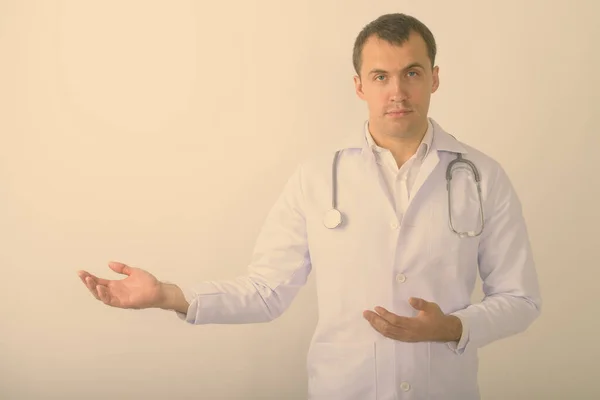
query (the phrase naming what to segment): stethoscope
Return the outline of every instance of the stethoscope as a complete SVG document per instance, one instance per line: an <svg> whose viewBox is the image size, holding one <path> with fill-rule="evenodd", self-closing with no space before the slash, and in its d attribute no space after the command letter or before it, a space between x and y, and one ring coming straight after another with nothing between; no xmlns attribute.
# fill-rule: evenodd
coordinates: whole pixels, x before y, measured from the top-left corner
<svg viewBox="0 0 600 400"><path fill-rule="evenodd" d="M462 157L462 153L456 153L456 158L449 163L446 170L447 191L448 193L449 221L450 229L461 238L468 237L475 237L481 235L484 227L484 219L482 198L481 189L481 177L478 169L473 162ZM480 227L477 231L459 231L454 228L452 216L451 184L452 180L452 173L455 166L460 163L464 163L472 171L474 178L478 194ZM339 149L334 155L332 167L332 208L325 213L323 221L325 227L329 229L334 229L341 225L343 221L342 213L337 209L337 168L340 151Z"/></svg>

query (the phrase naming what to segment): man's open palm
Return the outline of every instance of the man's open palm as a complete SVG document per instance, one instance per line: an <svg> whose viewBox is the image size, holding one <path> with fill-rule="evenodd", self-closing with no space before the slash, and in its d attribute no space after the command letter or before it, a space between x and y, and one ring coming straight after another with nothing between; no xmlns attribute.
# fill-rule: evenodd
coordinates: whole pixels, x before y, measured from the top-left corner
<svg viewBox="0 0 600 400"><path fill-rule="evenodd" d="M128 276L120 280L112 280L102 279L82 270L78 272L79 277L94 296L95 298L112 307L138 309L154 307L160 300L160 293L161 283L150 273L142 269L130 267L124 264L116 262L111 262L107 265L114 271Z"/></svg>

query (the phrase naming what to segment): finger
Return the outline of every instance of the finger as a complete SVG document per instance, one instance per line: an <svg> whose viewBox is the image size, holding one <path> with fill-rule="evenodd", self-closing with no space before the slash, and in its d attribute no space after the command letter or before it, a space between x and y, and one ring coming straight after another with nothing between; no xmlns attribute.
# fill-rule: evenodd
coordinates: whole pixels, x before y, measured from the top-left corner
<svg viewBox="0 0 600 400"><path fill-rule="evenodd" d="M369 311L365 311L363 315L374 329L383 335L392 339L403 341L407 341L409 336L407 335L408 331L405 329L395 325L391 323L376 313Z"/></svg>
<svg viewBox="0 0 600 400"><path fill-rule="evenodd" d="M100 299L98 296L96 289L96 285L92 278L88 276L86 277L82 277L81 279L84 283L88 289L97 300L101 300Z"/></svg>
<svg viewBox="0 0 600 400"><path fill-rule="evenodd" d="M383 334L388 334L391 329L394 325L392 324L381 316L373 311L368 310L363 313L364 318L378 331Z"/></svg>
<svg viewBox="0 0 600 400"><path fill-rule="evenodd" d="M383 307L379 306L375 306L375 310L378 314L382 318L388 321L393 324L395 324L397 318L398 320L399 316L393 313L392 313Z"/></svg>
<svg viewBox="0 0 600 400"><path fill-rule="evenodd" d="M375 310L381 317L389 322L394 325L407 329L411 327L414 322L414 318L410 317L400 316L389 311L383 307L377 306Z"/></svg>
<svg viewBox="0 0 600 400"><path fill-rule="evenodd" d="M100 300L100 299L97 292L97 283L93 278L89 277L86 278L86 283L88 288L92 294L93 294L96 299Z"/></svg>
<svg viewBox="0 0 600 400"><path fill-rule="evenodd" d="M372 311L365 311L363 314L366 319L370 322L372 326L382 333L389 333L393 331L397 326L391 322L380 315Z"/></svg>
<svg viewBox="0 0 600 400"><path fill-rule="evenodd" d="M111 269L116 272L121 274L130 275L132 271L132 268L122 263L116 262L109 262L108 264Z"/></svg>
<svg viewBox="0 0 600 400"><path fill-rule="evenodd" d="M421 298L419 298L411 297L409 300L409 304L414 308L417 310L422 311L427 311L429 307L430 303L425 300Z"/></svg>
<svg viewBox="0 0 600 400"><path fill-rule="evenodd" d="M109 280L100 278L86 271L79 271L78 274L83 279L87 278L85 277L90 277L95 283L104 285L105 286L109 285L110 281Z"/></svg>
<svg viewBox="0 0 600 400"><path fill-rule="evenodd" d="M102 285L98 285L97 288L97 292L100 300L105 304L110 306L117 307L118 305L118 299L115 297L110 295L110 293L107 287Z"/></svg>
<svg viewBox="0 0 600 400"><path fill-rule="evenodd" d="M88 275L83 278L84 279L87 286L91 289L95 289L95 286L100 283L98 282L99 280L98 278L92 275Z"/></svg>
<svg viewBox="0 0 600 400"><path fill-rule="evenodd" d="M103 303L108 304L110 303L110 297L107 290L104 290L104 287L99 285L97 286L96 287L96 291L99 298Z"/></svg>

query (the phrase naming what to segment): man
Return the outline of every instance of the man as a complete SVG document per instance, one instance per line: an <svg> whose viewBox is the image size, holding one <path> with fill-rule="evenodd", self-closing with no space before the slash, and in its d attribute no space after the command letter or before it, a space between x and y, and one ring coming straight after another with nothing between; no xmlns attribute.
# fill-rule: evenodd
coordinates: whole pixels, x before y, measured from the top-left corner
<svg viewBox="0 0 600 400"><path fill-rule="evenodd" d="M319 319L308 353L309 398L334 400L403 399L479 399L477 348L523 331L539 316L541 300L528 236L519 201L502 166L481 152L456 140L428 115L430 97L439 87L439 68L435 65L436 43L429 29L415 18L402 14L383 15L366 26L356 38L353 59L356 75L354 79L357 95L367 103L369 116L362 133L334 154L314 157L298 167L269 214L261 232L247 274L234 280L204 282L190 288L161 282L145 270L111 262L112 270L129 276L123 280L110 281L79 271L81 278L96 298L111 306L126 308L156 307L176 311L180 318L192 324L265 322L279 317L289 306L313 269L316 273ZM478 305L470 302L477 272L482 278L485 297ZM474 164L450 164L459 157ZM447 171L451 172L451 186L447 186ZM480 192L473 189L480 178Z"/></svg>

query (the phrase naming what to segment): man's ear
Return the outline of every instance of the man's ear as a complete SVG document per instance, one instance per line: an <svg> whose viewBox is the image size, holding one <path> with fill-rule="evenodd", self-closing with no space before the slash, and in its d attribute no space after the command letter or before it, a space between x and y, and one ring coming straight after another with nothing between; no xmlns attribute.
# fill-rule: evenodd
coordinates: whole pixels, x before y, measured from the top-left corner
<svg viewBox="0 0 600 400"><path fill-rule="evenodd" d="M439 81L439 66L437 66L433 69L432 74L432 89L431 93L435 93L439 87L440 82Z"/></svg>
<svg viewBox="0 0 600 400"><path fill-rule="evenodd" d="M355 91L357 95L360 99L364 100L364 94L362 84L362 82L359 76L355 74L354 79Z"/></svg>

